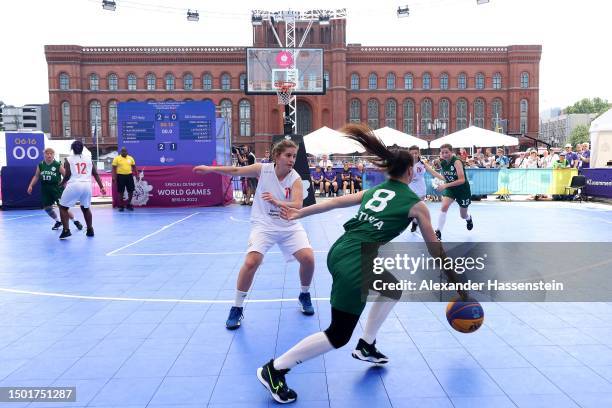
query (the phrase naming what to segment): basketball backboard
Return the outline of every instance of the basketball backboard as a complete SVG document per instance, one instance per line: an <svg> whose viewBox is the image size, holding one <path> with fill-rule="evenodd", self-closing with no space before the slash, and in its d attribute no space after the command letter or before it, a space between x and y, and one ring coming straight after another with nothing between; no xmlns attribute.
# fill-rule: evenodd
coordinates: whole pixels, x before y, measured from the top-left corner
<svg viewBox="0 0 612 408"><path fill-rule="evenodd" d="M290 49L284 48L247 48L246 55L247 68L246 85L246 94L263 95L276 95L278 82L295 82L296 86L293 90L294 95L325 95L325 81L323 75L323 49L303 48Z"/></svg>

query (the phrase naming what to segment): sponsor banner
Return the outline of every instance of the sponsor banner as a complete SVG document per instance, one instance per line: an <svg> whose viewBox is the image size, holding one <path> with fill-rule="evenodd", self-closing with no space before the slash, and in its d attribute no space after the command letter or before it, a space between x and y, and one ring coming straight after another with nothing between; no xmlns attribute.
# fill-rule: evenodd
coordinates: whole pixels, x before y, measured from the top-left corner
<svg viewBox="0 0 612 408"><path fill-rule="evenodd" d="M109 196L112 190L112 174L108 173L99 173L100 178L108 196ZM101 197L102 195L100 189L96 180L92 177L91 181L92 185L92 197Z"/></svg>
<svg viewBox="0 0 612 408"><path fill-rule="evenodd" d="M592 169L582 169L580 173L585 176L586 180L585 195L590 196L612 198L612 168L594 168Z"/></svg>
<svg viewBox="0 0 612 408"><path fill-rule="evenodd" d="M141 166L137 177L135 177L135 189L131 203L136 207L200 207L222 205L230 203L233 199L233 194L230 177L216 174L199 175L192 172L192 166L174 166L170 167L156 166ZM119 200L116 184L113 183L113 206L118 206ZM124 197L127 198L127 192Z"/></svg>
<svg viewBox="0 0 612 408"><path fill-rule="evenodd" d="M447 256L443 258L431 256L424 243L391 243L384 245L373 243L364 243L361 248L362 300L373 301L391 299L409 301L448 301L463 292L480 301L514 302L612 302L612 280L608 279L611 265L612 242L573 243L569 242L464 242L460 243L448 242L441 243Z"/></svg>

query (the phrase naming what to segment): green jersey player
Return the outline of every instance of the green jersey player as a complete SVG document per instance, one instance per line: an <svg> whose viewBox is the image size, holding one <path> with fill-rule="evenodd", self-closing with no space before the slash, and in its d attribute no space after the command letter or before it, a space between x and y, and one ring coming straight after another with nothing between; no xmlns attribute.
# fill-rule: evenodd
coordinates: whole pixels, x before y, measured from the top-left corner
<svg viewBox="0 0 612 408"><path fill-rule="evenodd" d="M460 215L466 222L467 229L472 231L473 225L473 221L471 216L468 212L468 208L471 203L471 191L463 163L457 156L453 155L452 146L449 144L444 144L440 147L441 169L441 174L437 172L432 173L436 177L444 182L436 187L438 191L443 192L443 198L436 231L437 239L441 239L443 229L446 219L447 212L451 204L456 201L460 208Z"/></svg>
<svg viewBox="0 0 612 408"><path fill-rule="evenodd" d="M44 149L44 160L38 164L36 171L29 184L27 190L28 194L32 194L33 188L40 178L41 182L41 194L43 209L55 222L52 230L58 230L62 225L53 207L54 204L59 204L63 189L60 185L64 173L64 169L60 162L54 159L55 151L51 148ZM74 224L79 231L83 228L82 224L78 221L74 219L73 213L69 211L69 218L73 220Z"/></svg>

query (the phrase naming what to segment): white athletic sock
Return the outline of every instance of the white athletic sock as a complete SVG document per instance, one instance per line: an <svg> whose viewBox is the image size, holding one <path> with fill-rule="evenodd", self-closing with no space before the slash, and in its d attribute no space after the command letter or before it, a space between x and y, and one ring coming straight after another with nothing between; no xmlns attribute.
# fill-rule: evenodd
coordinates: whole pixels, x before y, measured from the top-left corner
<svg viewBox="0 0 612 408"><path fill-rule="evenodd" d="M471 219L471 216L468 212L465 217L461 217L465 220L466 220L466 221Z"/></svg>
<svg viewBox="0 0 612 408"><path fill-rule="evenodd" d="M361 338L369 344L373 343L376 337L378 331L397 302L395 301L385 301L379 300L374 302L369 312L365 328Z"/></svg>
<svg viewBox="0 0 612 408"><path fill-rule="evenodd" d="M333 345L329 341L326 334L323 332L318 332L305 338L282 355L274 359L274 368L278 370L289 369L303 362L328 352L334 349Z"/></svg>
<svg viewBox="0 0 612 408"><path fill-rule="evenodd" d="M243 307L243 305L244 301L248 294L248 292L244 292L239 290L236 290L234 306L239 307Z"/></svg>
<svg viewBox="0 0 612 408"><path fill-rule="evenodd" d="M308 293L309 291L310 286L309 285L307 286L303 286L302 284L301 289L301 293Z"/></svg>
<svg viewBox="0 0 612 408"><path fill-rule="evenodd" d="M446 220L446 213L441 211L439 214L438 223L438 227L436 228L440 231L442 231Z"/></svg>
<svg viewBox="0 0 612 408"><path fill-rule="evenodd" d="M418 225L418 221L417 218L413 218L412 222L414 225Z"/></svg>

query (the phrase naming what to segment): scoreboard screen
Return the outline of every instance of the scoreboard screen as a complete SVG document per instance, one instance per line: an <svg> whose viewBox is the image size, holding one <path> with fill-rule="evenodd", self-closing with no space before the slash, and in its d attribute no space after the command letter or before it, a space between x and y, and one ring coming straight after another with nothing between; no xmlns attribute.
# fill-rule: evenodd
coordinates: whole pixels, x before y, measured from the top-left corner
<svg viewBox="0 0 612 408"><path fill-rule="evenodd" d="M124 146L139 165L170 165L193 164L211 164L216 155L215 105L210 101L191 101L189 102L119 102L118 107L118 138L119 150Z"/></svg>

